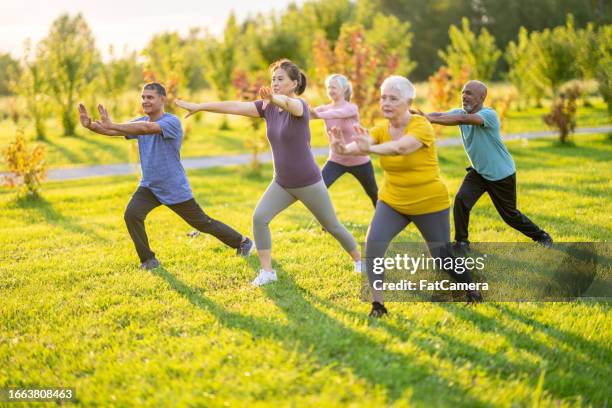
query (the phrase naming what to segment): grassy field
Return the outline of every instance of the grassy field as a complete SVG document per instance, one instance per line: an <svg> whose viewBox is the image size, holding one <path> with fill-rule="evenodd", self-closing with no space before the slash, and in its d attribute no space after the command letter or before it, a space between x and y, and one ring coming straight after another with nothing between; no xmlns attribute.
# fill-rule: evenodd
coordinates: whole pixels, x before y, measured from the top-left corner
<svg viewBox="0 0 612 408"><path fill-rule="evenodd" d="M137 257L122 220L123 211L137 183L137 175L45 184L42 201L16 200L14 191L0 190L0 386L74 386L79 406L387 406L529 406L534 407L611 406L609 380L612 376L612 310L608 303L485 303L472 308L458 303L389 303L390 316L377 322L367 319L368 305L359 301L359 277L352 273L350 260L299 203L279 216L272 225L278 282L260 289L249 286L258 266L254 256L244 261L211 237L188 238L189 227L167 209L154 210L147 222L150 241L164 267L149 273L137 270ZM576 146L560 146L550 139L508 143L517 164L519 208L559 241L609 241L612 234L612 140L609 134L576 137ZM249 234L252 210L272 175L268 165L260 177L250 176L241 168L216 168L188 173L197 199L209 214ZM330 189L340 219L362 242L373 211L356 181L346 177ZM487 196L474 209L471 228L473 241L529 241L501 221ZM457 191L467 162L461 148L446 148L439 151L443 174L453 195ZM397 240L421 241L414 227L409 228Z"/></svg>
<svg viewBox="0 0 612 408"><path fill-rule="evenodd" d="M47 120L48 136L44 144L48 152L46 161L50 167L62 167L101 164L135 162L137 158L137 150L134 142L127 142L121 139L96 135L79 126L77 136L69 137L61 136L61 130L56 120ZM183 122L186 136L182 151L182 157L195 157L246 153L245 141L256 136L248 120L237 117L227 117L231 128L227 130L221 130L220 126L223 116L214 114L200 114ZM511 133L549 129L540 118L548 112L548 106L540 108L533 107L522 111L515 110L510 112L506 120L504 132ZM577 122L580 127L601 126L610 125L605 104L597 96L589 99L591 106L578 105ZM0 120L0 150L14 138L17 127L11 120ZM327 146L327 137L324 131L323 121L318 120L311 122L312 138L312 145L316 147ZM133 114L117 120L127 120L138 115L139 97L135 92L124 95L123 105L129 106L131 100L134 108ZM443 128L442 137L458 137L458 130L454 127ZM194 100L215 100L214 95L204 92L195 97ZM325 103L323 99L313 94L306 97L311 104ZM34 131L31 125L22 121L27 136L32 136ZM423 98L417 100L417 106L429 111L429 107ZM497 94L507 89L497 84L493 89ZM9 100L0 101L0 108L8 106ZM5 169L4 163L0 159L0 171ZM258 132L262 139L265 125ZM419 90L421 95L426 95L426 90ZM420 89L425 85L419 84ZM363 123L368 126L372 124Z"/></svg>

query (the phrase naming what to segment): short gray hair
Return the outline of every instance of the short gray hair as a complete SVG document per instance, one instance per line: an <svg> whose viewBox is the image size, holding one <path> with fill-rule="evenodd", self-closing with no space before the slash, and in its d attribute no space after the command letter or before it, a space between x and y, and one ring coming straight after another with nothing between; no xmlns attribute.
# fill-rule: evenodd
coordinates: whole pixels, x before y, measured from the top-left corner
<svg viewBox="0 0 612 408"><path fill-rule="evenodd" d="M416 90L414 86L407 78L401 76L393 75L386 78L382 83L380 88L381 92L384 87L389 87L398 91L399 91L401 99L405 100L414 99L416 96Z"/></svg>
<svg viewBox="0 0 612 408"><path fill-rule="evenodd" d="M326 78L325 82L326 88L331 81L336 81L343 90L343 96L346 101L350 101L352 96L352 86L348 79L344 76L340 74L331 74Z"/></svg>

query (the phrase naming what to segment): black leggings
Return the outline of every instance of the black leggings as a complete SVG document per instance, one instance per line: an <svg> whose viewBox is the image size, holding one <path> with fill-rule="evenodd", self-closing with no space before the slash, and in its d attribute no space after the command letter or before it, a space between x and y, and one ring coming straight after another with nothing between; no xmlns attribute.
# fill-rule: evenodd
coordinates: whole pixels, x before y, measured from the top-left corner
<svg viewBox="0 0 612 408"><path fill-rule="evenodd" d="M131 199L125 211L124 218L130 235L132 239L141 262L144 262L155 257L155 253L151 251L145 229L144 221L148 213L157 207L163 205L148 188L142 187L138 187ZM200 231L214 236L227 245L233 248L238 248L242 240L242 235L227 225L211 218L205 213L193 198L184 202L167 206L190 225Z"/></svg>
<svg viewBox="0 0 612 408"><path fill-rule="evenodd" d="M339 177L348 172L356 178L360 183L372 202L372 203L375 208L378 197L378 188L376 182L374 171L371 161L358 166L345 166L332 161L327 161L322 170L322 177L327 188L329 188Z"/></svg>

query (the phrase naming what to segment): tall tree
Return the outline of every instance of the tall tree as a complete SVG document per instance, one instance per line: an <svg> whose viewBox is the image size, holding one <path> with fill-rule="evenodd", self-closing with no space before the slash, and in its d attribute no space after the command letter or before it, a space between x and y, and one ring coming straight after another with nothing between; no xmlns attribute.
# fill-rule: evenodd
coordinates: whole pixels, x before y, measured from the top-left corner
<svg viewBox="0 0 612 408"><path fill-rule="evenodd" d="M12 92L10 87L8 73L12 71L19 71L19 61L12 58L9 53L4 53L0 55L0 95L10 95Z"/></svg>
<svg viewBox="0 0 612 408"><path fill-rule="evenodd" d="M93 35L87 23L80 13L73 17L67 14L63 14L54 21L47 37L42 40L39 46L39 54L37 58L42 64L45 69L45 76L50 94L54 100L62 122L64 135L74 135L76 120L74 109L76 99L90 92L93 81L100 63L100 58Z"/></svg>
<svg viewBox="0 0 612 408"><path fill-rule="evenodd" d="M501 55L501 51L497 47L495 43L495 38L491 36L486 28L482 29L478 36L471 30L469 21L466 17L462 19L461 29L454 25L449 28L449 36L451 43L445 51L439 51L440 57L445 61L451 72L452 76L458 77L463 69L467 68L472 78L484 81L489 81L493 77L498 59Z"/></svg>
<svg viewBox="0 0 612 408"><path fill-rule="evenodd" d="M212 86L220 100L226 100L230 98L232 89L232 76L236 66L236 51L239 39L240 30L236 23L236 19L233 11L227 20L223 35L223 39L208 38L204 45L204 61L206 68L206 77L208 82ZM225 115L221 124L221 129L227 129L229 126Z"/></svg>
<svg viewBox="0 0 612 408"><path fill-rule="evenodd" d="M21 96L25 102L26 114L33 123L37 140L44 140L46 136L46 130L45 121L48 115L49 110L48 89L48 82L45 77L45 71L44 62L33 57L29 38L24 45L24 52L19 69L14 68L10 68L8 72L9 84L10 90L17 95Z"/></svg>

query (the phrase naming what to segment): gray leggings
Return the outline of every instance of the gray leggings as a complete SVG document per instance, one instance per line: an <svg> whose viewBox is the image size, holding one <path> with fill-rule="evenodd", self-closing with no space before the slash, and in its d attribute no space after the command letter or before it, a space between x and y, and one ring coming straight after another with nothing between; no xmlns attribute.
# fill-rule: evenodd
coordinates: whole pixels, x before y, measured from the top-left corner
<svg viewBox="0 0 612 408"><path fill-rule="evenodd" d="M260 250L270 250L272 245L269 224L275 216L297 201L301 201L316 218L325 229L336 238L347 252L355 250L357 245L353 237L348 231L338 220L327 189L323 181L304 187L296 188L284 188L273 180L256 206L253 218L254 237L256 248Z"/></svg>
<svg viewBox="0 0 612 408"><path fill-rule="evenodd" d="M398 212L379 199L377 203L375 213L370 225L366 240L366 269L371 286L375 280L384 280L384 274L373 274L373 267L374 259L384 257L391 240L397 235L411 222L415 224L427 244L431 256L444 258L452 256L450 248L450 208L435 212L419 215L406 215ZM451 270L445 270L449 275L459 282L471 282L471 276L467 271L459 275Z"/></svg>

